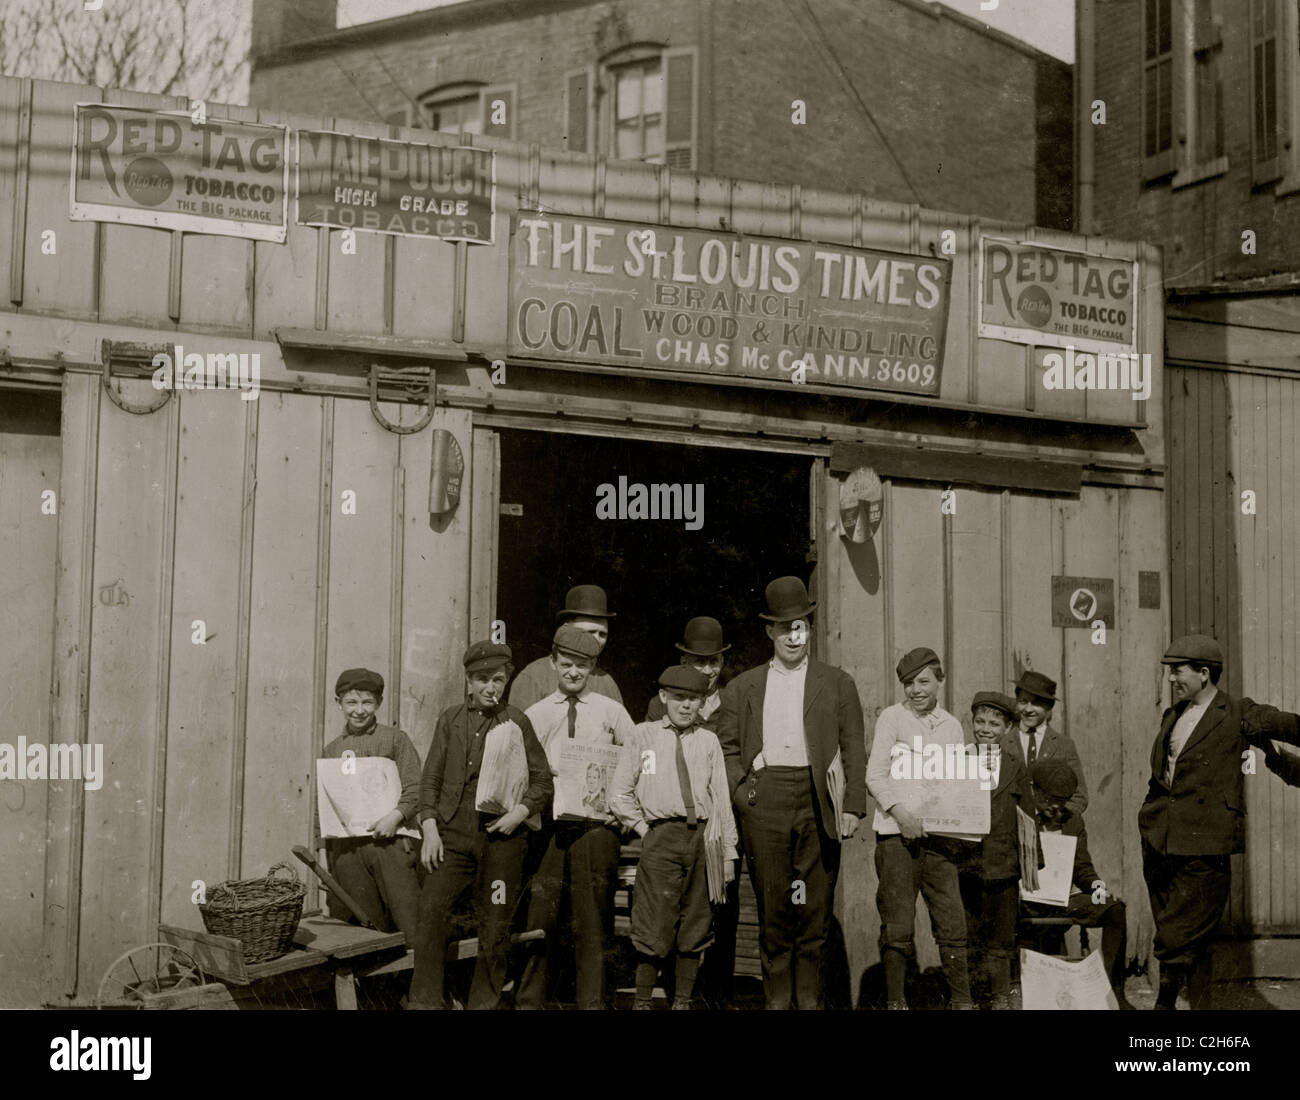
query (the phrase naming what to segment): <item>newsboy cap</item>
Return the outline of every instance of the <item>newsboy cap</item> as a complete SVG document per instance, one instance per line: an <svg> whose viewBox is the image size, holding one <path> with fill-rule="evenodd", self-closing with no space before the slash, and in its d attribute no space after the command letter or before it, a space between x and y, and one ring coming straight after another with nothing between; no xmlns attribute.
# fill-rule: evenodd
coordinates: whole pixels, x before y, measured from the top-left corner
<svg viewBox="0 0 1300 1100"><path fill-rule="evenodd" d="M1223 656L1221 647L1213 637L1201 634L1193 634L1177 638L1169 646L1161 660L1162 664L1170 665L1185 664L1210 664L1223 666Z"/></svg>
<svg viewBox="0 0 1300 1100"><path fill-rule="evenodd" d="M1013 720L1017 717L1015 700L1004 693L993 691L982 691L976 693L972 701L971 708L972 715L982 707L990 707L1001 711Z"/></svg>
<svg viewBox="0 0 1300 1100"><path fill-rule="evenodd" d="M676 648L685 653L696 656L709 657L718 655L732 647L723 643L723 630L719 620L706 616L694 617L687 623L683 633L683 641L676 643Z"/></svg>
<svg viewBox="0 0 1300 1100"><path fill-rule="evenodd" d="M1039 699L1056 702L1057 683L1043 673L1032 670L1025 670L1015 684L1015 688Z"/></svg>
<svg viewBox="0 0 1300 1100"><path fill-rule="evenodd" d="M805 617L815 609L816 601L811 600L803 581L793 576L779 577L767 585L765 592L767 612L760 612L759 617L770 622L789 622Z"/></svg>
<svg viewBox="0 0 1300 1100"><path fill-rule="evenodd" d="M708 690L709 678L705 675L695 670L681 665L675 665L667 668L659 675L658 683L660 687L672 690L687 692L698 695L702 695Z"/></svg>
<svg viewBox="0 0 1300 1100"><path fill-rule="evenodd" d="M470 645L463 657L463 662L466 673L493 671L512 662L512 651L508 645L501 643L493 643L489 641L479 641Z"/></svg>
<svg viewBox="0 0 1300 1100"><path fill-rule="evenodd" d="M1030 771L1032 783L1050 796L1066 799L1070 798L1077 790L1078 780L1070 766L1060 759L1049 758L1035 762Z"/></svg>
<svg viewBox="0 0 1300 1100"><path fill-rule="evenodd" d="M596 585L578 585L570 588L566 595L565 605L557 614L558 618L576 617L612 619L616 614L607 610L607 597L604 589Z"/></svg>
<svg viewBox="0 0 1300 1100"><path fill-rule="evenodd" d="M336 682L335 693L336 697L340 697L351 690L368 691L374 694L377 699L381 699L384 691L384 678L378 673L365 668L352 668L344 671L340 674Z"/></svg>
<svg viewBox="0 0 1300 1100"><path fill-rule="evenodd" d="M907 683L924 668L931 664L942 668L941 661L935 652L927 647L918 647L905 654L896 667L896 672L900 683Z"/></svg>
<svg viewBox="0 0 1300 1100"><path fill-rule="evenodd" d="M553 640L553 647L568 653L592 659L596 658L601 650L600 644L595 637L577 627L564 623L556 630Z"/></svg>

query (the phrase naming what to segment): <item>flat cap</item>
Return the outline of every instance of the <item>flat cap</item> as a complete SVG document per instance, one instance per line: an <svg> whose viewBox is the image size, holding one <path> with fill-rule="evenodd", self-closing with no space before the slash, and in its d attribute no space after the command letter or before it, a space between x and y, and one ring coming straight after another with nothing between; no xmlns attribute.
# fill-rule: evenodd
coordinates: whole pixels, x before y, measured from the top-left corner
<svg viewBox="0 0 1300 1100"><path fill-rule="evenodd" d="M1161 660L1162 664L1172 665L1186 663L1203 663L1223 666L1223 656L1221 647L1213 637L1202 634L1192 634L1177 638L1170 644Z"/></svg>
<svg viewBox="0 0 1300 1100"><path fill-rule="evenodd" d="M342 672L336 681L335 696L340 697L350 691L355 690L372 692L377 698L382 698L384 687L384 678L378 673L365 668L352 668Z"/></svg>
<svg viewBox="0 0 1300 1100"><path fill-rule="evenodd" d="M599 655L601 648L599 641L592 635L570 624L563 624L556 630L553 640L554 648L594 660Z"/></svg>
<svg viewBox="0 0 1300 1100"><path fill-rule="evenodd" d="M928 665L932 664L941 667L940 659L932 649L925 647L918 647L905 654L896 667L897 676L901 683L906 683Z"/></svg>
<svg viewBox="0 0 1300 1100"><path fill-rule="evenodd" d="M508 645L501 643L493 643L489 641L479 641L470 645L463 656L463 662L466 673L493 671L511 663L512 659L512 651Z"/></svg>
<svg viewBox="0 0 1300 1100"><path fill-rule="evenodd" d="M1031 769L1031 781L1048 795L1059 798L1068 799L1076 792L1078 784L1077 778L1069 765L1060 759L1050 758L1035 762Z"/></svg>
<svg viewBox="0 0 1300 1100"><path fill-rule="evenodd" d="M976 693L972 701L971 708L972 715L981 707L990 707L1001 711L1014 721L1017 717L1016 702L1012 697L1004 693L993 691L982 691Z"/></svg>
<svg viewBox="0 0 1300 1100"><path fill-rule="evenodd" d="M658 682L660 687L668 689L702 695L708 690L709 679L705 674L679 664L666 668L659 677Z"/></svg>

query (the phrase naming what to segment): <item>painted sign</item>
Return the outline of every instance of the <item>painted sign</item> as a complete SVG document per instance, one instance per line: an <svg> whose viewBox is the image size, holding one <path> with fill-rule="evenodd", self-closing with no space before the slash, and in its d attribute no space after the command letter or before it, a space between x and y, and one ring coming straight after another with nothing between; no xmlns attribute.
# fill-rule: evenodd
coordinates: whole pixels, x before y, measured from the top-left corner
<svg viewBox="0 0 1300 1100"><path fill-rule="evenodd" d="M790 384L937 395L940 388L952 268L945 259L674 227L640 225L562 216L519 214L512 223L508 349L512 355L570 362L607 364L714 377L743 377Z"/></svg>
<svg viewBox="0 0 1300 1100"><path fill-rule="evenodd" d="M75 141L72 168L70 219L113 222L280 242L285 240L287 208L287 128L220 119L195 122L190 115L99 104L77 104L75 111Z"/></svg>
<svg viewBox="0 0 1300 1100"><path fill-rule="evenodd" d="M1132 261L1057 249L1033 243L984 237L980 239L980 291L979 336L1030 344L1100 352L1135 349L1137 265Z"/></svg>
<svg viewBox="0 0 1300 1100"><path fill-rule="evenodd" d="M490 150L421 144L330 132L298 130L297 136L297 221L301 224L348 228L398 235L492 243L495 195L495 156Z"/></svg>
<svg viewBox="0 0 1300 1100"><path fill-rule="evenodd" d="M1091 628L1097 620L1103 621L1108 629L1115 629L1114 583L1112 579L1062 576L1053 576L1051 580L1052 588L1052 626L1057 627Z"/></svg>

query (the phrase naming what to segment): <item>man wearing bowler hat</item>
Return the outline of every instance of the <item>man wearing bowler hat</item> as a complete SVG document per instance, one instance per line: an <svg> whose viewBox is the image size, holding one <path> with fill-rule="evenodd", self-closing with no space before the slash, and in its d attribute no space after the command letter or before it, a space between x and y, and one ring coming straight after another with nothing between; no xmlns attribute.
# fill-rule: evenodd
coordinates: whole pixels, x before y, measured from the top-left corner
<svg viewBox="0 0 1300 1100"><path fill-rule="evenodd" d="M1159 733L1152 747L1150 788L1139 812L1144 874L1155 924L1154 952L1161 965L1157 1009L1174 1009L1180 988L1186 983L1191 1009L1209 1008L1212 976L1210 949L1216 927L1223 914L1231 884L1230 856L1245 850L1245 778L1251 745L1270 751L1270 738L1293 745L1300 744L1298 716L1245 698L1235 699L1217 687L1223 664L1222 650L1211 636L1194 634L1175 639L1160 662L1168 667L1173 705L1164 712Z"/></svg>
<svg viewBox="0 0 1300 1100"><path fill-rule="evenodd" d="M1077 816L1082 816L1089 798L1080 757L1073 740L1049 725L1057 697L1057 683L1041 672L1025 670L1015 684L1015 696L1020 727L1009 738L1011 750L1028 773L1038 760L1060 759L1069 765L1077 780L1077 788L1067 803L1068 811Z"/></svg>
<svg viewBox="0 0 1300 1100"><path fill-rule="evenodd" d="M766 611L760 614L774 649L772 660L738 675L724 690L715 728L725 756L745 854L756 896L760 928L760 955L767 1008L816 1009L823 1004L823 958L830 931L841 840L854 834L866 809L864 725L857 687L846 672L809 658L809 619L815 607L801 579L782 576L766 587ZM839 754L845 779L841 810L837 813L828 788L828 769Z"/></svg>
<svg viewBox="0 0 1300 1100"><path fill-rule="evenodd" d="M609 622L616 614L607 609L607 598L604 589L595 585L578 585L571 588L566 595L565 606L557 614L558 623L573 626L591 635L598 642L597 655L603 650L608 640ZM534 660L520 671L510 688L509 701L512 706L524 711L559 690L559 679L550 656ZM596 667L591 671L586 689L622 704L622 696L613 678L603 669Z"/></svg>
<svg viewBox="0 0 1300 1100"><path fill-rule="evenodd" d="M718 620L704 615L690 619L684 630L682 641L674 644L680 652L679 665L699 671L708 678L708 687L698 713L698 722L707 724L722 702L719 681L724 664L724 653L732 647L724 643L722 626ZM657 693L651 697L644 721L659 722L667 712Z"/></svg>

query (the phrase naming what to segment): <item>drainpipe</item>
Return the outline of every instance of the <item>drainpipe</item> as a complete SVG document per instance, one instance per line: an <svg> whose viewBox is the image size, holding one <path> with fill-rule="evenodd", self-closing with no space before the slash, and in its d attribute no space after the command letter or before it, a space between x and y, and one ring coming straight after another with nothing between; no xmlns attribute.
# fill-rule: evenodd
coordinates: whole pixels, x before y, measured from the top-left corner
<svg viewBox="0 0 1300 1100"><path fill-rule="evenodd" d="M1081 235L1094 235L1095 159L1095 128L1091 121L1092 103L1096 95L1095 30L1095 0L1076 0L1074 85L1075 141L1075 191L1074 232Z"/></svg>

